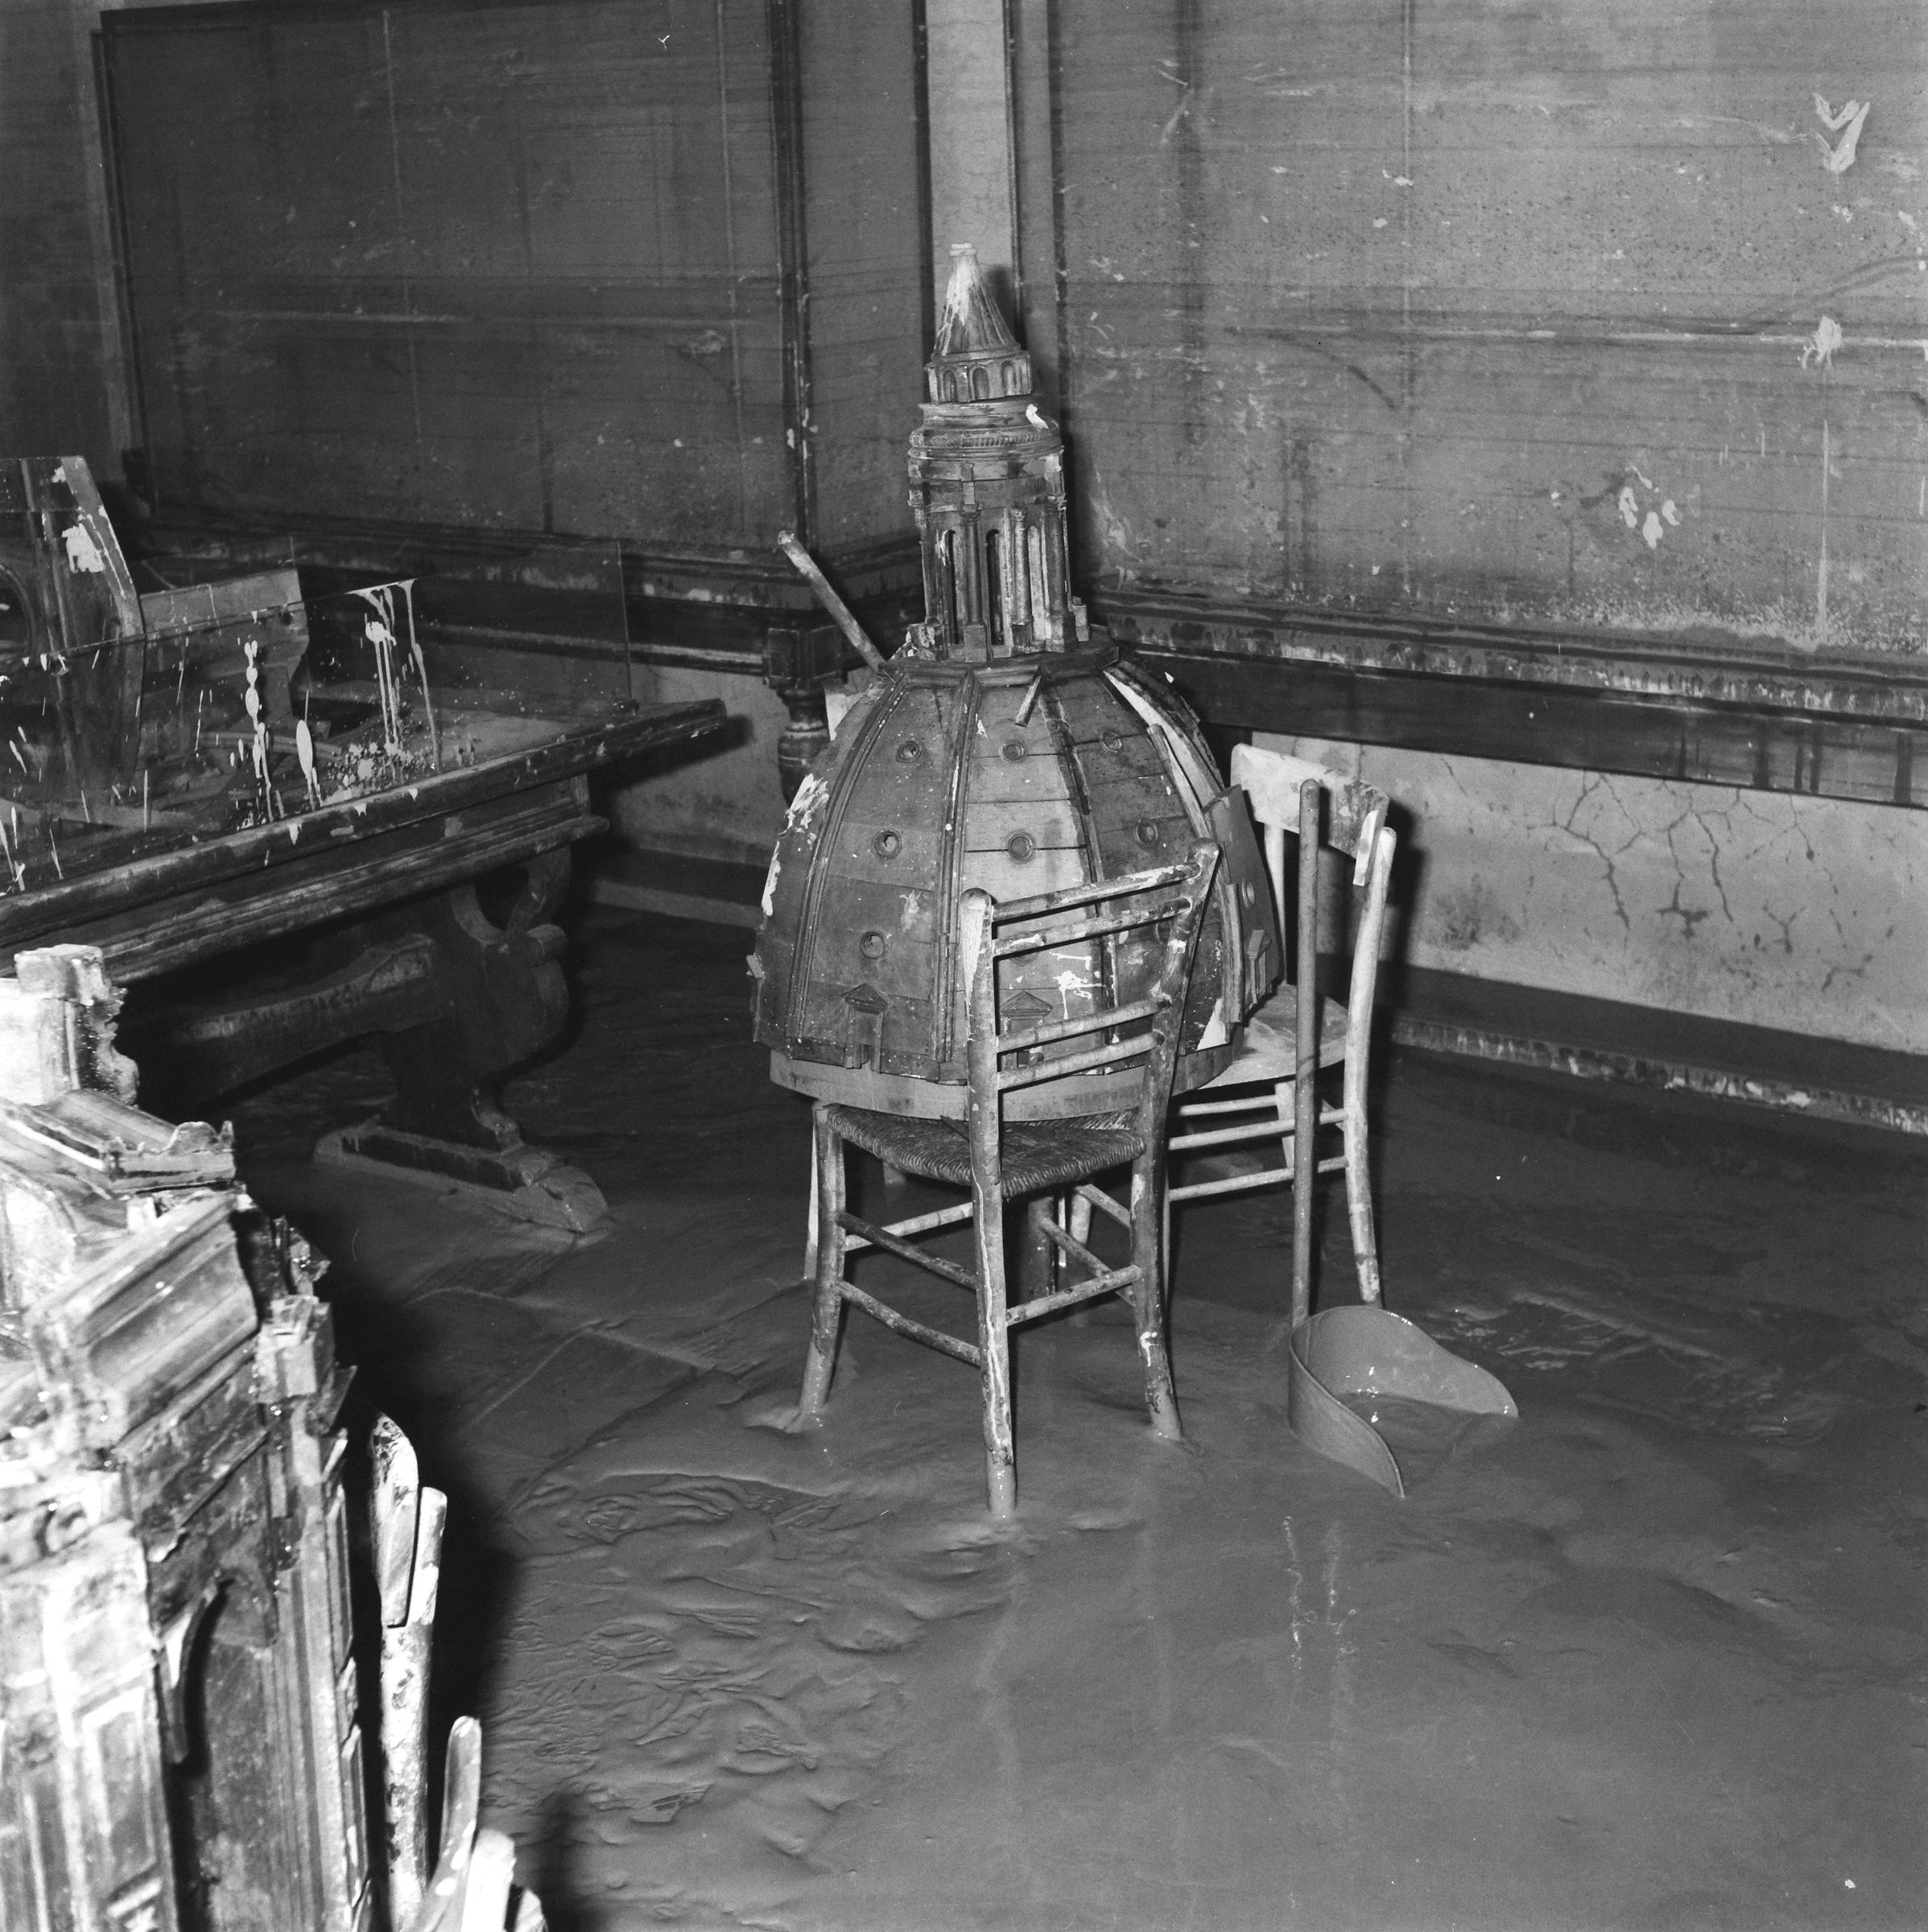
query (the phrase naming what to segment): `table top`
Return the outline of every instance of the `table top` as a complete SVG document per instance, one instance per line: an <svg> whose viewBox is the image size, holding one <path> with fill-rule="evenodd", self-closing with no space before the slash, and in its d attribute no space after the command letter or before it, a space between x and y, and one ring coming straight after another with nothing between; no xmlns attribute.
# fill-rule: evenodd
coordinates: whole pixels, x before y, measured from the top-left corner
<svg viewBox="0 0 1928 1932"><path fill-rule="evenodd" d="M85 929L188 895L232 892L245 881L251 895L297 888L303 878L342 870L341 853L386 845L420 844L431 832L449 852L476 840L450 840L447 833L473 818L477 836L497 828L505 860L525 855L514 848L519 795L550 794L590 771L664 745L707 735L722 728L727 715L720 700L613 708L565 717L452 711L444 731L446 768L407 782L226 833L175 842L163 835L122 861L0 896L0 959L27 947L92 936Z"/></svg>

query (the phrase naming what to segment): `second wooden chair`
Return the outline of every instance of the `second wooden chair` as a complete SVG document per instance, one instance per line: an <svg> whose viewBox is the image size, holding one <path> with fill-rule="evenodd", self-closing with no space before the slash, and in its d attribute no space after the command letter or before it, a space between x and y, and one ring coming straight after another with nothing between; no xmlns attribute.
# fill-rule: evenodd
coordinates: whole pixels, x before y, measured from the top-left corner
<svg viewBox="0 0 1928 1932"><path fill-rule="evenodd" d="M1283 1183L1294 1187L1291 1317L1294 1327L1311 1314L1313 1175L1343 1170L1360 1298L1369 1305L1381 1300L1379 1265L1370 1193L1366 1113L1367 1072L1377 969L1396 838L1386 823L1389 802L1385 792L1284 754L1242 745L1233 749L1231 782L1245 791L1261 830L1283 929L1297 901L1295 983L1285 984L1249 1019L1238 1058L1209 1085L1179 1102L1169 1150L1177 1155L1268 1142L1282 1150L1281 1165L1170 1187L1170 1203ZM1318 959L1344 936L1321 928L1318 859L1323 824L1328 843L1349 861L1358 905L1347 1000L1315 997ZM1342 1066L1340 1103L1321 1103L1316 1088L1319 1068ZM1287 836L1297 837L1296 891L1288 896L1285 861ZM1316 1144L1321 1128L1339 1129L1340 1150L1321 1159Z"/></svg>

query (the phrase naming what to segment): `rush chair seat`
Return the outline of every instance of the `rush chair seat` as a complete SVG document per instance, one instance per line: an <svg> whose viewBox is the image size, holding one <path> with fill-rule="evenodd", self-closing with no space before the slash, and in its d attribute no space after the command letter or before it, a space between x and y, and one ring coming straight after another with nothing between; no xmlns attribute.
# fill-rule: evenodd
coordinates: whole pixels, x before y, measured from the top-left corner
<svg viewBox="0 0 1928 1932"><path fill-rule="evenodd" d="M910 1117L820 1100L814 1108L815 1201L814 1315L800 1407L806 1417L822 1412L834 1368L843 1305L848 1301L896 1332L969 1364L981 1372L989 1503L994 1518L1009 1519L1017 1496L1008 1338L1013 1327L1062 1309L1115 1293L1133 1308L1153 1429L1170 1439L1180 1435L1166 1342L1162 1257L1165 1126L1198 927L1218 859L1215 845L1201 840L1180 863L1001 905L981 890L963 894L959 909L960 980L967 991L968 1109L965 1123ZM1034 1026L1000 1027L997 964L1014 956L1089 943L1103 958L1092 1012ZM849 1254L866 1246L886 1250L971 1293L977 1309L974 1341L939 1330L886 1305L848 1279ZM846 1208L845 1147L861 1147L900 1171L970 1190L969 1201L882 1225L861 1219ZM1014 1090L1100 1071L1118 1086L1118 1109L1102 1115L1018 1123L1003 1120L1003 1097ZM1026 1201L1027 1222L1080 1278L1013 1306L1008 1298L1004 1207ZM1111 1267L1044 1212L1051 1197L1069 1190L1081 1203L1123 1224L1131 1235L1129 1262ZM1121 937L1162 930L1148 993L1131 1000L1117 998ZM973 1268L919 1249L914 1238L968 1221L974 1232ZM1093 1183L1096 1175L1129 1166L1129 1204Z"/></svg>
<svg viewBox="0 0 1928 1932"><path fill-rule="evenodd" d="M1312 1150L1312 1173L1344 1172L1354 1255L1362 1301L1377 1304L1381 1290L1371 1199L1365 1101L1372 1014L1396 834L1385 824L1389 801L1383 791L1287 755L1244 745L1234 749L1230 782L1245 791L1260 829L1283 927L1288 907L1284 848L1289 832L1298 838L1296 982L1285 984L1249 1019L1238 1056L1213 1082L1179 1101L1168 1147L1173 1155L1259 1143L1276 1143L1283 1154L1281 1166L1169 1187L1169 1203L1286 1183L1294 1187L1291 1319L1295 1327L1311 1315L1312 1187L1299 1184L1302 1150ZM1347 999L1300 1000L1301 988L1316 985L1316 961L1344 936L1321 931L1318 864L1322 819L1330 845L1352 861L1352 886L1359 904ZM1317 1071L1342 1066L1340 1104L1322 1104L1317 1094ZM1340 1151L1317 1158L1318 1133L1327 1127L1339 1129Z"/></svg>

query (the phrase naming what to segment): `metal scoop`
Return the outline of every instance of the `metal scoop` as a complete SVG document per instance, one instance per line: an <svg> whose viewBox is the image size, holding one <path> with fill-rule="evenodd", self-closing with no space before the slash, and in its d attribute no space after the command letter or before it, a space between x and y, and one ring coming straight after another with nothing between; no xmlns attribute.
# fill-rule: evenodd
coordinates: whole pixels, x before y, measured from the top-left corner
<svg viewBox="0 0 1928 1932"><path fill-rule="evenodd" d="M1287 1402L1290 1426L1306 1446L1357 1471L1403 1497L1406 1486L1393 1450L1370 1424L1339 1400L1345 1393L1370 1393L1394 1397L1471 1414L1517 1416L1517 1406L1497 1377L1443 1348L1410 1322L1379 1307L1341 1306L1313 1315L1294 1330L1290 1344Z"/></svg>

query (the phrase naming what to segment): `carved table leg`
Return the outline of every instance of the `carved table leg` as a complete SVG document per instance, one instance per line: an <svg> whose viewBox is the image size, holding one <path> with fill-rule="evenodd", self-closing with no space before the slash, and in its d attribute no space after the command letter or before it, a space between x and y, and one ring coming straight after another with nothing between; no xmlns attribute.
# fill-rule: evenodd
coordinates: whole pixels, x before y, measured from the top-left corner
<svg viewBox="0 0 1928 1932"><path fill-rule="evenodd" d="M432 943L436 962L434 1014L422 1023L385 1034L383 1044L398 1095L380 1117L324 1137L316 1158L331 1162L369 1161L485 1190L518 1216L588 1236L607 1232L612 1224L606 1203L592 1180L554 1155L529 1146L494 1097L502 1075L531 1058L559 1034L568 1017L568 993L559 962L565 935L549 919L568 888L569 849L561 846L525 861L523 887L502 925L485 912L473 882L378 915L366 923L370 937Z"/></svg>

